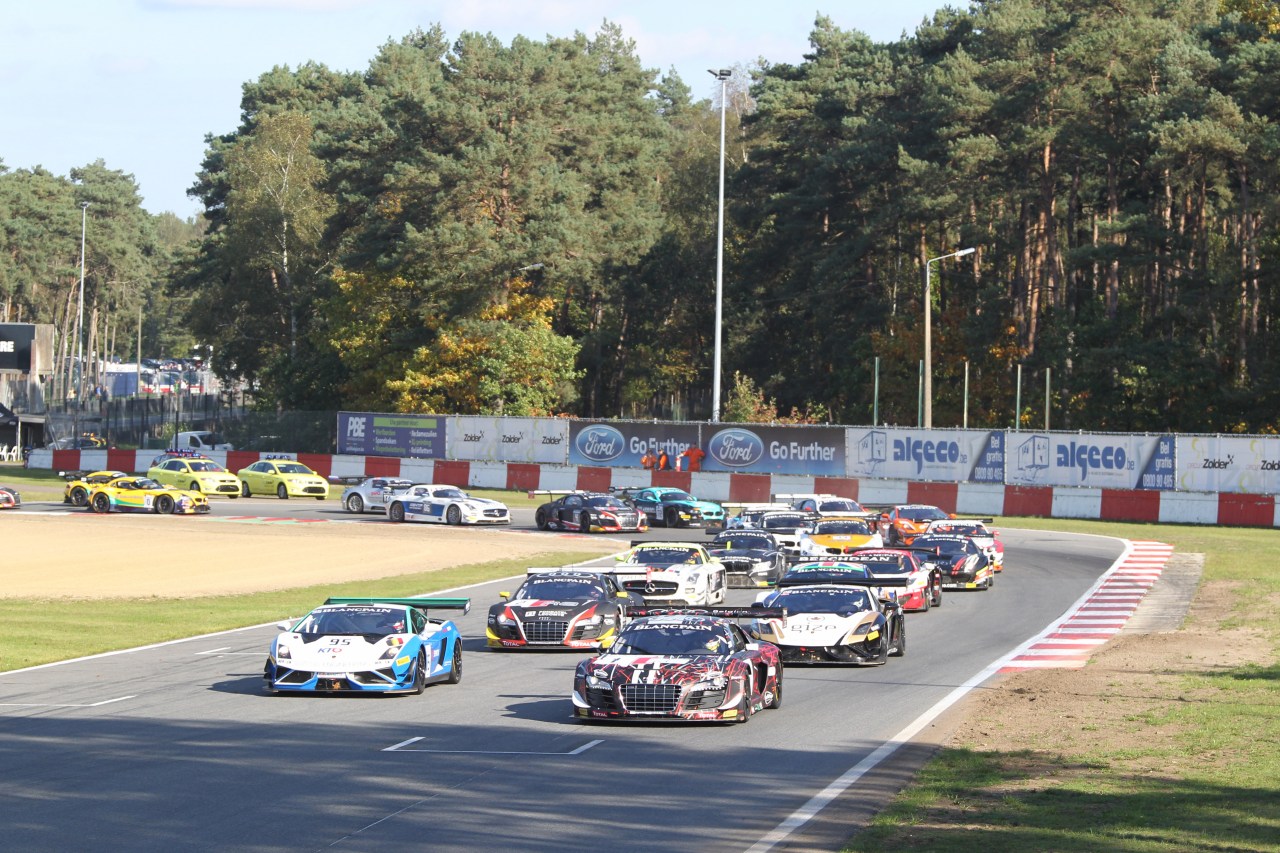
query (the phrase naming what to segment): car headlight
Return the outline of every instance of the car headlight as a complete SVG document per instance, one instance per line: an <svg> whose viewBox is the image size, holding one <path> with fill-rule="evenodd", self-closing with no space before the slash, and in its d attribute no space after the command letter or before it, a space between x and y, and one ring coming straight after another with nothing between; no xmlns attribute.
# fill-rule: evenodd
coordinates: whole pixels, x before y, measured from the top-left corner
<svg viewBox="0 0 1280 853"><path fill-rule="evenodd" d="M590 689L605 690L612 689L608 680L592 674L588 674L585 679L586 686Z"/></svg>
<svg viewBox="0 0 1280 853"><path fill-rule="evenodd" d="M721 673L715 673L709 675L694 685L692 690L714 691L723 690L727 685L727 678Z"/></svg>
<svg viewBox="0 0 1280 853"><path fill-rule="evenodd" d="M498 624L508 626L516 625L516 622L508 612L504 610L503 612L499 613L496 620Z"/></svg>
<svg viewBox="0 0 1280 853"><path fill-rule="evenodd" d="M277 660L291 660L291 653L289 647L279 642L276 647L275 656Z"/></svg>
<svg viewBox="0 0 1280 853"><path fill-rule="evenodd" d="M597 612L590 617L583 620L580 624L593 627L598 626L604 621L603 616Z"/></svg>
<svg viewBox="0 0 1280 853"><path fill-rule="evenodd" d="M388 647L380 656L378 660L382 661L394 659L400 654L404 645L404 639L401 637L390 637L386 640Z"/></svg>

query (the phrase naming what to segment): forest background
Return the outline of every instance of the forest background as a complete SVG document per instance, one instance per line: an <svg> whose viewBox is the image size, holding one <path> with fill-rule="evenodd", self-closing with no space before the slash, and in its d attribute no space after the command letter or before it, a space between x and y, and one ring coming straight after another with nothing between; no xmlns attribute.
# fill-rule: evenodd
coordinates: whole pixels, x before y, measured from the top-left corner
<svg viewBox="0 0 1280 853"><path fill-rule="evenodd" d="M1050 370L1055 429L1273 433L1280 418L1280 364L1276 357L1280 191L1280 12L1261 0L990 0L939 13L912 35L884 44L817 17L803 63L736 67L721 100L693 102L684 80L647 69L618 26L543 41L417 30L383 46L362 73L334 72L319 64L275 68L244 84L239 128L207 140L206 158L191 190L206 212L192 221L143 211L134 179L98 161L65 175L0 166L0 322L53 323L64 351L75 332L83 214L88 232L84 268L86 351L129 360L136 354L183 356L199 345L223 379L247 383L264 409L706 418L710 416L721 117L725 117L724 361L728 392L721 419L864 423L916 423L925 269L932 279L934 426L959 426L966 401L970 426L1012 426L1019 372L1031 383ZM1015 416L1038 424L1040 402ZM964 258L934 260L972 246Z"/></svg>

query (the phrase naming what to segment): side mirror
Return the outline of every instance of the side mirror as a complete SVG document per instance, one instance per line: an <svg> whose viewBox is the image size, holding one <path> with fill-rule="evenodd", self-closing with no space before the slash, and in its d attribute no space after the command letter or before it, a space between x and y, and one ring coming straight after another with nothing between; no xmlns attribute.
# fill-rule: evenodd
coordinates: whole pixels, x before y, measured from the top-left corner
<svg viewBox="0 0 1280 853"><path fill-rule="evenodd" d="M499 597L503 600L509 600L511 595L510 591L499 591Z"/></svg>
<svg viewBox="0 0 1280 853"><path fill-rule="evenodd" d="M763 609L764 605L762 601L753 601L750 606L752 608L759 608Z"/></svg>
<svg viewBox="0 0 1280 853"><path fill-rule="evenodd" d="M294 623L290 621L282 621L277 623L276 623L275 627L279 630L285 632L290 631Z"/></svg>

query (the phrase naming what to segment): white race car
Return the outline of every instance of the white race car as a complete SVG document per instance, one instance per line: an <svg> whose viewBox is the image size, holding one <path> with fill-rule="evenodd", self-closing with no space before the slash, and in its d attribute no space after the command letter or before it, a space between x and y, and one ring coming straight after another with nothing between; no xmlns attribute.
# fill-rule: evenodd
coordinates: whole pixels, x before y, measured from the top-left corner
<svg viewBox="0 0 1280 853"><path fill-rule="evenodd" d="M413 485L412 480L383 477L369 477L347 487L342 494L341 499L342 506L349 513L363 513L371 511L384 512L391 496L405 491Z"/></svg>
<svg viewBox="0 0 1280 853"><path fill-rule="evenodd" d="M393 522L412 521L455 525L466 524L509 524L511 519L508 507L499 501L470 496L458 487L449 485L415 484L401 492L390 494L386 504L387 518Z"/></svg>
<svg viewBox="0 0 1280 853"><path fill-rule="evenodd" d="M862 515L868 513L858 502L850 498L830 494L808 493L773 494L773 500L785 503L789 508L822 516L843 516Z"/></svg>
<svg viewBox="0 0 1280 853"><path fill-rule="evenodd" d="M728 584L726 567L708 553L708 549L702 545L683 542L633 542L630 550L617 558L619 563L611 569L624 591L641 594L647 604L683 604L697 606L715 605L725 602Z"/></svg>

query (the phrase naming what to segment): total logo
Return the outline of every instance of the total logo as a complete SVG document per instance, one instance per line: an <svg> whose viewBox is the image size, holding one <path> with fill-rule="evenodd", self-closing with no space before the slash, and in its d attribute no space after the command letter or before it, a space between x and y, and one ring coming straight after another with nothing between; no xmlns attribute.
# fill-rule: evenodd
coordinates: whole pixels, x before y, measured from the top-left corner
<svg viewBox="0 0 1280 853"><path fill-rule="evenodd" d="M581 430L575 440L575 448L586 459L596 462L606 462L617 458L623 453L626 446L625 438L619 430L605 425L595 425Z"/></svg>
<svg viewBox="0 0 1280 853"><path fill-rule="evenodd" d="M936 464L955 464L965 461L958 442L941 440L937 441L916 439L909 436L901 439L893 439L893 462L915 461L915 472L920 473L925 463Z"/></svg>
<svg viewBox="0 0 1280 853"><path fill-rule="evenodd" d="M1080 468L1082 482L1086 480L1090 471L1119 471L1132 469L1133 463L1128 459L1124 446L1103 446L1079 444L1073 441L1068 444L1059 444L1056 448L1055 466L1061 468Z"/></svg>
<svg viewBox="0 0 1280 853"><path fill-rule="evenodd" d="M717 432L708 443L708 453L719 464L732 468L741 468L748 467L760 461L763 457L765 448L761 439L753 432L740 428L728 428Z"/></svg>

